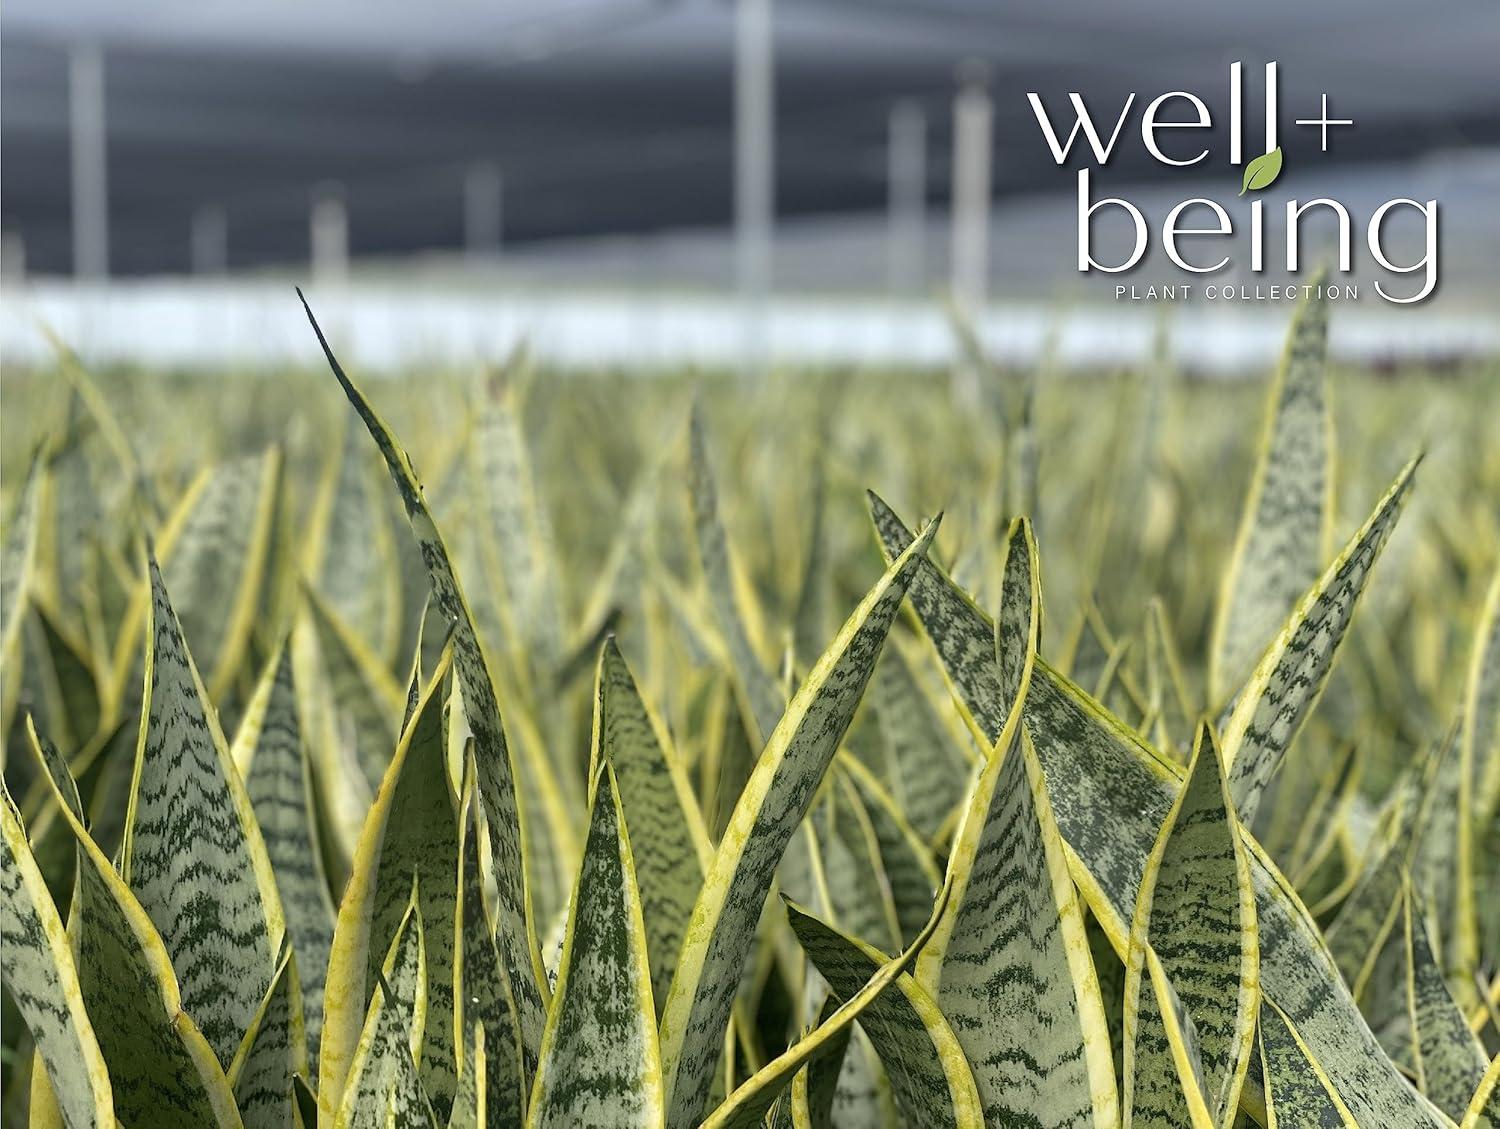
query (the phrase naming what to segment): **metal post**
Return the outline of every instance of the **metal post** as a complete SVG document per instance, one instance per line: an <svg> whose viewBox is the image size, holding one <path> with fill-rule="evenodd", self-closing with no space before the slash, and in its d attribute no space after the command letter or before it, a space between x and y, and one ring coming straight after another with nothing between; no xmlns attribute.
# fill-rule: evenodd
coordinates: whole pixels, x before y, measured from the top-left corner
<svg viewBox="0 0 1500 1129"><path fill-rule="evenodd" d="M926 116L920 102L905 99L893 105L889 116L887 163L888 189L888 222L887 251L888 289L892 295L921 293L926 281Z"/></svg>
<svg viewBox="0 0 1500 1129"><path fill-rule="evenodd" d="M69 49L69 99L71 178L71 213L74 274L77 278L101 281L107 278L109 270L108 202L104 56L98 44L76 44Z"/></svg>
<svg viewBox="0 0 1500 1129"><path fill-rule="evenodd" d="M218 275L226 272L228 257L228 240L227 217L223 208L217 205L202 205L192 213L190 236L190 255L192 273L200 275Z"/></svg>
<svg viewBox="0 0 1500 1129"><path fill-rule="evenodd" d="M464 244L467 255L475 261L494 258L500 253L502 230L503 183L499 167L494 162L484 161L471 165L465 173L463 191L464 219Z"/></svg>
<svg viewBox="0 0 1500 1129"><path fill-rule="evenodd" d="M988 233L990 210L992 104L984 68L970 63L961 70L959 90L954 101L954 130L951 250L952 291L954 299L970 316L979 317L987 297L989 265Z"/></svg>
<svg viewBox="0 0 1500 1129"><path fill-rule="evenodd" d="M311 273L315 281L338 283L347 280L349 256L347 204L342 186L332 182L321 184L314 190L310 216Z"/></svg>
<svg viewBox="0 0 1500 1129"><path fill-rule="evenodd" d="M768 302L772 281L772 242L774 215L774 97L773 0L736 0L735 55L735 178L734 187L736 279L742 314L742 371L747 375L763 374L768 364Z"/></svg>

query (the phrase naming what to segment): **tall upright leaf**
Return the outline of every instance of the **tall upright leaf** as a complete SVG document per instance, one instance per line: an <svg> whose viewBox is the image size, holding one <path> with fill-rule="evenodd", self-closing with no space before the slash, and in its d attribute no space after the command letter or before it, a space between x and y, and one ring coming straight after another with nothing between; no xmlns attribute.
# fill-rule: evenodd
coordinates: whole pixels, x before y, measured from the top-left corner
<svg viewBox="0 0 1500 1129"><path fill-rule="evenodd" d="M307 1047L315 1057L321 1034L324 982L333 935L334 909L323 865L309 756L302 735L290 648L284 643L270 662L242 721L232 751L265 843L297 963Z"/></svg>
<svg viewBox="0 0 1500 1129"><path fill-rule="evenodd" d="M1265 1090L1267 1129L1291 1129L1303 1126L1326 1126L1330 1129L1358 1129L1359 1125L1317 1057L1286 1014L1266 998L1260 1005L1258 1036Z"/></svg>
<svg viewBox="0 0 1500 1129"><path fill-rule="evenodd" d="M762 753L732 815L696 903L661 1021L662 1058L667 1082L670 1126L678 1129L700 1116L744 959L753 943L754 929L786 845L848 727L916 565L929 546L939 524L935 519L865 597L804 681Z"/></svg>
<svg viewBox="0 0 1500 1129"><path fill-rule="evenodd" d="M695 402L690 425L690 484L698 552L719 629L723 636L736 681L757 734L756 746L763 745L770 737L782 713L783 698L773 678L752 646L738 605L729 548L720 516L718 496L706 446L702 413Z"/></svg>
<svg viewBox="0 0 1500 1129"><path fill-rule="evenodd" d="M1267 415L1235 545L1225 572L1213 634L1210 659L1211 698L1218 704L1242 683L1299 597L1318 575L1333 516L1333 428L1326 377L1327 305L1319 286L1302 302L1293 321L1276 374L1267 393Z"/></svg>
<svg viewBox="0 0 1500 1129"><path fill-rule="evenodd" d="M427 570L435 608L453 625L453 640L465 714L475 739L480 799L484 806L497 886L498 938L528 1053L536 1054L545 1014L540 961L527 920L516 767L507 744L493 684L471 615L441 535L423 497L421 487L409 459L395 437L340 366L304 299L304 308L331 369L380 450L405 509Z"/></svg>
<svg viewBox="0 0 1500 1129"><path fill-rule="evenodd" d="M1143 876L1132 922L1125 993L1125 1099L1127 1123L1170 1128L1181 1123L1189 1105L1202 1102L1214 1126L1232 1122L1252 1053L1259 985L1254 892L1216 741L1206 722L1200 729L1186 781L1161 830ZM1167 1015L1160 992L1143 986L1149 956L1157 960L1195 1036L1196 1078L1181 1077L1170 1043L1172 1016Z"/></svg>
<svg viewBox="0 0 1500 1129"><path fill-rule="evenodd" d="M1485 880L1493 882L1500 873L1500 867L1475 848L1475 844L1500 811L1500 569L1496 570L1475 628L1466 688L1462 734L1458 824L1457 883L1454 962L1465 975L1477 967L1480 955L1479 886Z"/></svg>
<svg viewBox="0 0 1500 1129"><path fill-rule="evenodd" d="M590 829L569 912L562 957L533 1087L527 1125L542 1127L653 1127L663 1124L665 1106L645 926L629 836L613 768L607 758L601 762L595 781Z"/></svg>
<svg viewBox="0 0 1500 1129"><path fill-rule="evenodd" d="M142 715L119 871L161 933L182 986L184 1004L224 1065L230 1062L270 986L285 925L270 860L249 799L207 699L154 557L149 563L152 599Z"/></svg>
<svg viewBox="0 0 1500 1129"><path fill-rule="evenodd" d="M603 761L612 764L619 789L619 801L631 830L631 843L645 922L653 995L658 1013L664 1005L679 950L711 855L707 833L686 777L661 735L612 636L602 647L596 681L594 733L591 774Z"/></svg>
<svg viewBox="0 0 1500 1129"><path fill-rule="evenodd" d="M237 1128L242 1124L228 1083L211 1047L186 1009L166 946L145 910L85 829L72 804L64 799L64 785L73 794L69 781L60 782L50 772L45 774L59 811L76 844L78 856L77 879L69 926L82 1002L95 1027L98 1044L108 1070L115 1117L123 1129L201 1129L205 1126ZM33 729L29 734L35 756L43 756Z"/></svg>
<svg viewBox="0 0 1500 1129"><path fill-rule="evenodd" d="M435 1106L445 1114L457 1084L453 966L459 860L459 835L455 800L448 778L443 714L454 656L451 644L442 654L398 746L364 828L351 877L338 912L328 970L318 1092L320 1103L334 1102L343 1090L368 1019L367 1007L375 992L383 958L407 911L414 875L418 881L420 915L427 934L427 981L434 1021L427 1025L419 1057L420 1074Z"/></svg>
<svg viewBox="0 0 1500 1129"><path fill-rule="evenodd" d="M270 987L228 1071L228 1080L246 1129L280 1129L293 1123L294 1079L307 1071L307 1046L297 965L294 953L289 949L282 957Z"/></svg>
<svg viewBox="0 0 1500 1129"><path fill-rule="evenodd" d="M1244 823L1253 821L1263 792L1323 690L1368 576L1392 532L1413 484L1420 456L1408 463L1369 518L1319 580L1301 600L1256 667L1223 728L1223 745L1237 812Z"/></svg>

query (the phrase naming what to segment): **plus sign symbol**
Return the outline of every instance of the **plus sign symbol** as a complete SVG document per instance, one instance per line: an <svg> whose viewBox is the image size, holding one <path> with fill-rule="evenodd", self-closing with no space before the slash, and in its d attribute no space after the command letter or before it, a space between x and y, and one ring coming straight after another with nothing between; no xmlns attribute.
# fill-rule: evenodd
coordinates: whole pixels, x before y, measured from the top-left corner
<svg viewBox="0 0 1500 1129"><path fill-rule="evenodd" d="M1295 124L1299 126L1316 127L1320 129L1321 151L1326 153L1328 149L1328 131L1330 126L1353 126L1355 122L1351 119L1339 119L1331 118L1328 103L1328 96L1325 92L1321 97L1321 111L1318 119L1297 119Z"/></svg>

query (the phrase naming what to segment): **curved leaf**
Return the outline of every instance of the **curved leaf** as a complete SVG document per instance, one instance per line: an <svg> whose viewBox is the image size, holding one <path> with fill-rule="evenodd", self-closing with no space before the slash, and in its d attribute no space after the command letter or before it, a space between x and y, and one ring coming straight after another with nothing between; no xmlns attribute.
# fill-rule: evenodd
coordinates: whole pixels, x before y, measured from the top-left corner
<svg viewBox="0 0 1500 1129"><path fill-rule="evenodd" d="M732 815L696 903L661 1021L662 1060L667 1081L670 1125L676 1129L695 1121L701 1112L745 956L753 944L754 929L786 845L806 809L853 716L914 569L937 531L935 519L863 599L799 689L760 757Z"/></svg>
<svg viewBox="0 0 1500 1129"><path fill-rule="evenodd" d="M64 1124L71 1129L110 1129L115 1123L108 1071L85 1006L77 971L60 916L33 857L17 808L0 780L0 905L0 966L8 995L13 999L34 1042Z"/></svg>
<svg viewBox="0 0 1500 1129"><path fill-rule="evenodd" d="M1265 1082L1267 1129L1291 1129L1304 1126L1327 1126L1331 1129L1358 1129L1358 1124L1320 1063L1287 1015L1267 999L1262 999L1259 1016L1259 1048Z"/></svg>

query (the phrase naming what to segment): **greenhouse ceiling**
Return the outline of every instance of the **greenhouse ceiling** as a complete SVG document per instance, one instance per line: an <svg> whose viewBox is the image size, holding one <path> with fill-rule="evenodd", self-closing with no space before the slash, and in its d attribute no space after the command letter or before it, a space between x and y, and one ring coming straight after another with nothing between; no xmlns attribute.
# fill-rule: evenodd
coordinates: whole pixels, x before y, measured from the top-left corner
<svg viewBox="0 0 1500 1129"><path fill-rule="evenodd" d="M732 215L734 10L732 3L496 0L445 3L269 2L251 5L97 0L8 0L0 17L0 129L4 229L23 238L28 269L46 273L70 269L68 57L77 44L97 44L105 58L111 270L122 274L180 271L188 266L190 217L209 205L225 216L232 267L298 263L307 256L309 201L321 185L338 184L348 203L352 253L389 256L461 245L464 178L481 161L502 170L506 243L726 225ZM927 197L940 207L948 194L950 112L956 69L968 59L986 63L994 104L994 191L998 196L1060 187L1024 96L1031 89L1059 99L1077 88L1103 106L1183 87L1226 101L1229 61L1280 61L1283 97L1299 115L1324 93L1361 124L1334 152L1340 162L1386 162L1500 141L1500 85L1493 76L1500 6L1455 4L1442 20L1402 0L1281 1L1188 8L1179 0L998 5L972 0L780 0L775 9L777 214L789 217L868 211L884 206L887 122L892 105L905 98L925 108L928 125ZM1137 148L1118 163L1120 177L1161 175ZM1316 149L1316 134L1287 141Z"/></svg>

